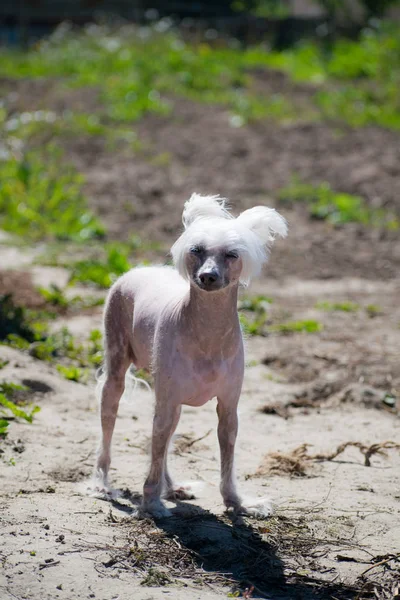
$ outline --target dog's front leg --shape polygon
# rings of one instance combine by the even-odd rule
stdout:
[[[149,474],[144,485],[143,500],[143,510],[158,518],[170,516],[170,513],[161,500],[161,496],[165,479],[165,474],[166,456],[169,443],[179,421],[181,410],[181,406],[171,405],[166,398],[160,399],[158,397],[153,423],[151,465]]]
[[[236,484],[234,470],[234,453],[238,427],[237,405],[239,398],[234,395],[228,397],[218,397],[217,413],[219,418],[218,431],[218,437],[220,446],[221,462],[221,480],[220,489],[225,505],[228,509],[233,509],[234,513],[252,516],[258,518],[264,518],[270,515],[273,510],[271,501],[266,498],[243,502],[236,489]]]
[[[236,486],[234,468],[234,453],[238,427],[238,423],[237,408],[239,397],[232,396],[231,398],[225,397],[218,397],[217,412],[219,421],[218,426],[218,438],[220,447],[221,469],[221,478],[220,489],[224,503],[227,508],[232,508],[236,511],[240,509],[242,502],[236,490]]]

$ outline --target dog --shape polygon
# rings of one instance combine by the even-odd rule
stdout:
[[[234,470],[234,451],[238,428],[237,408],[244,374],[244,358],[243,339],[237,311],[238,290],[240,285],[247,286],[252,278],[257,275],[268,258],[270,247],[275,238],[287,236],[286,220],[273,209],[259,206],[243,211],[236,219],[230,212],[223,197],[194,195],[185,203],[182,217],[184,231],[171,249],[174,266],[137,267],[124,274],[111,288],[106,302],[104,316],[104,340],[105,348],[104,381],[101,392],[101,439],[95,471],[96,488],[107,493],[111,443],[119,402],[124,391],[126,370],[133,364],[135,368],[151,370],[153,374],[156,400],[153,427],[150,471],[144,484],[142,510],[159,519],[171,515],[162,499],[189,499],[194,497],[189,487],[175,487],[167,467],[168,446],[179,421],[182,405],[198,407],[217,397],[218,433],[221,464],[220,491],[226,508],[236,513],[260,517],[271,513],[271,503],[244,504],[236,489]]]

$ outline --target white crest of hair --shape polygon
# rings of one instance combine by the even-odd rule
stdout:
[[[274,241],[276,237],[286,237],[288,231],[287,222],[275,209],[262,206],[257,206],[242,212],[236,220],[255,233],[260,240],[267,246]]]
[[[186,202],[183,214],[183,221],[185,230],[172,247],[171,251],[175,267],[184,279],[189,279],[185,264],[185,256],[193,245],[203,245],[209,248],[222,248],[239,252],[243,262],[243,266],[240,281],[241,285],[247,286],[252,278],[259,274],[263,265],[268,259],[270,247],[277,236],[284,237],[288,234],[286,220],[273,209],[267,207],[259,206],[246,210],[235,219],[225,207],[225,200],[216,196],[201,196],[194,193],[191,198]]]
[[[191,225],[196,219],[208,217],[231,219],[233,218],[226,206],[227,200],[218,195],[212,196],[203,196],[194,192],[189,200],[185,202],[182,219],[185,229]]]

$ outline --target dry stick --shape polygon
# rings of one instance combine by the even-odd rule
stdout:
[[[187,443],[186,448],[186,450],[191,447],[196,443],[203,440],[204,439],[214,430],[212,429],[210,429],[207,433],[202,436]]]
[[[396,554],[398,555],[392,555],[391,557],[378,562],[373,565],[369,567],[361,573],[359,577],[363,577],[366,573],[375,568],[379,566],[381,566],[388,563],[393,560],[398,560],[400,557],[400,553]]]
[[[331,453],[311,455],[304,458],[311,460],[332,460],[342,453],[348,446],[357,447],[364,456],[365,460],[365,466],[371,466],[370,458],[374,454],[386,454],[382,451],[386,449],[400,449],[400,444],[390,441],[383,442],[377,443],[368,447],[359,442],[347,442],[338,446],[336,450]]]

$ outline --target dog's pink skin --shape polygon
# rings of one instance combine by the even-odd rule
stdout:
[[[105,379],[101,396],[101,414],[102,436],[96,467],[97,488],[107,492],[111,442],[120,398],[124,390],[126,372],[131,362],[138,368],[151,369],[154,375],[156,402],[153,426],[151,465],[144,487],[143,508],[157,517],[167,516],[168,512],[161,500],[162,495],[179,499],[193,497],[185,488],[175,488],[167,469],[167,449],[179,420],[182,405],[200,407],[212,398],[217,397],[218,431],[221,459],[221,493],[226,507],[255,516],[265,516],[270,510],[270,505],[244,507],[236,490],[233,465],[238,425],[237,408],[243,380],[244,366],[243,341],[237,311],[238,283],[246,284],[267,259],[269,246],[277,235],[285,237],[287,229],[284,219],[272,209],[260,206],[247,210],[234,220],[226,209],[224,200],[217,197],[202,197],[194,194],[185,205],[183,216],[185,231],[171,249],[177,269],[169,267],[146,267],[134,269],[121,277],[111,289],[106,303],[104,320],[105,340]]]
[[[144,508],[155,514],[163,513],[160,497],[166,485],[165,495],[173,495],[173,485],[166,466],[168,444],[178,423],[182,404],[199,407],[214,397],[218,398],[218,434],[221,451],[221,492],[226,506],[238,509],[241,503],[235,488],[233,469],[233,458],[238,424],[237,407],[242,385],[244,366],[243,341],[237,313],[238,280],[220,290],[211,292],[202,290],[194,284],[189,285],[173,268],[165,267],[135,268],[119,279],[110,292],[105,311],[106,381],[103,388],[101,402],[102,442],[97,463],[97,474],[106,487],[110,460],[110,447],[119,401],[124,389],[125,373],[131,361],[138,368],[153,369],[155,376],[156,405],[153,426],[153,440],[150,472],[144,487]]]

